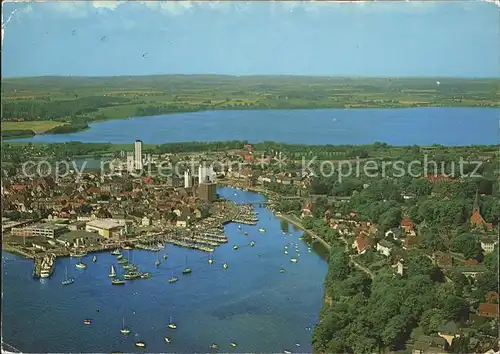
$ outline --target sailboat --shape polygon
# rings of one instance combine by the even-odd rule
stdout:
[[[123,334],[129,334],[130,332],[130,328],[126,327],[125,327],[124,323],[124,319],[123,317],[122,325],[122,329],[119,331]]]
[[[186,258],[186,267],[184,271],[181,273],[184,275],[191,274],[192,272],[191,267],[190,269],[187,265],[187,255]]]
[[[85,269],[87,267],[86,264],[82,263],[81,260],[76,264],[77,269],[78,268],[81,269]]]
[[[159,259],[159,252],[157,252],[157,259],[155,263],[156,266],[159,266],[161,263]]]
[[[173,271],[172,274],[172,275],[168,280],[169,283],[173,283],[177,281],[178,281],[178,277],[174,275]]]
[[[236,246],[235,244],[233,247],[234,250],[237,250],[238,248],[237,244]]]
[[[97,262],[97,257],[94,255],[92,260],[94,263]]]
[[[176,329],[177,328],[176,324],[172,321],[172,317],[170,315],[170,320],[168,326],[168,328],[172,329]]]
[[[254,247],[255,243],[253,240],[252,240],[250,244],[251,247]]]
[[[112,278],[116,276],[116,272],[114,267],[112,264],[111,267],[110,274],[108,275],[111,279]]]
[[[74,278],[68,278],[67,267],[66,265],[65,273],[66,271],[66,276],[65,280],[61,281],[62,285],[70,285],[74,283]]]
[[[113,250],[110,254],[112,255],[119,256],[121,254],[119,249],[117,249]]]
[[[208,258],[208,263],[211,264],[213,263],[213,259],[212,252],[210,252],[209,259]]]

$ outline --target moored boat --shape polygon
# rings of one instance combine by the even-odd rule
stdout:
[[[126,327],[125,328],[124,319],[123,317],[122,322],[122,327],[120,331],[121,333],[126,335],[130,333],[130,328]]]
[[[129,264],[131,263],[124,265],[123,264],[123,269],[130,271],[134,271],[137,270],[137,266],[133,264]]]
[[[87,267],[86,264],[85,264],[80,261],[75,265],[75,266],[80,269],[85,269]]]
[[[65,280],[61,281],[62,285],[69,285],[73,284],[75,280],[73,279],[75,278],[68,278],[67,267],[65,269],[66,276]]]
[[[289,260],[293,263],[296,263],[297,262],[297,258],[292,258]]]
[[[187,256],[186,257],[186,266],[184,270],[182,272],[183,275],[191,274],[192,272],[191,268],[188,267]]]
[[[124,274],[124,278],[127,280],[132,280],[140,278],[141,274],[139,272],[135,271],[131,271]]]
[[[237,244],[236,246],[235,244],[233,247],[234,250],[237,250],[238,248]]]
[[[145,342],[141,341],[137,341],[139,342],[136,342],[136,347],[143,348],[145,348],[146,345]]]
[[[111,267],[110,274],[108,276],[112,278],[116,276],[116,272],[114,267],[112,264]]]
[[[97,257],[95,256],[93,256],[92,260],[94,263],[97,262]]]
[[[121,255],[121,254],[119,249],[116,249],[114,250],[109,254],[117,256]]]
[[[216,343],[212,343],[209,347],[211,349],[218,349],[218,345]]]
[[[113,279],[112,281],[112,285],[124,285],[125,283],[125,281],[121,279]]]
[[[223,266],[224,269],[228,269],[228,264],[226,263],[224,263]]]
[[[168,327],[168,328],[172,329],[176,329],[177,328],[176,324],[172,321],[172,317],[170,316]]]
[[[85,319],[84,322],[85,325],[90,325],[92,322],[93,321],[89,319]]]
[[[147,279],[152,277],[152,274],[148,272],[144,273],[143,272],[140,276],[141,279]]]
[[[169,337],[165,337],[165,342],[167,343],[171,343],[171,339]]]
[[[266,230],[263,228],[259,228],[258,231],[262,233],[264,233]]]

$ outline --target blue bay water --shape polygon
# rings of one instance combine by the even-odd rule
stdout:
[[[434,108],[424,107],[405,109],[340,109],[211,111],[175,114],[107,121],[90,124],[90,129],[77,133],[58,135],[38,135],[32,138],[12,140],[17,141],[50,142],[66,142],[71,141],[92,142],[131,143],[137,139],[142,139],[145,143],[160,144],[169,142],[247,140],[251,142],[272,141],[307,144],[370,144],[378,141],[394,145],[426,145],[439,144],[452,146],[496,144],[500,143],[499,128],[499,110],[494,108],[470,108],[446,107]]]
[[[280,220],[265,208],[257,208],[260,220],[258,226],[243,226],[241,231],[236,224],[227,224],[225,230],[230,242],[216,249],[213,265],[209,265],[207,253],[167,245],[168,258],[158,268],[154,266],[155,253],[133,250],[129,258],[139,265],[141,271],[150,271],[154,275],[151,279],[128,282],[125,286],[112,286],[108,275],[111,263],[116,265],[115,257],[107,253],[98,253],[98,263],[92,263],[90,254],[84,261],[88,267],[84,270],[75,269],[75,259],[58,259],[56,269],[51,279],[32,280],[32,261],[3,252],[3,338],[5,342],[24,352],[142,352],[134,344],[139,340],[147,342],[146,352],[207,352],[212,342],[218,343],[221,352],[282,352],[286,349],[295,352],[311,352],[311,333],[322,305],[323,283],[328,264],[314,251],[308,252],[306,242],[298,239],[303,234],[288,224],[291,236],[282,235]],[[266,200],[262,195],[222,187],[218,193],[237,202],[258,202]],[[291,242],[300,246],[300,262],[293,264],[284,253],[284,245]],[[76,282],[69,286],[60,285],[65,276],[65,265]],[[132,332],[127,336],[121,335],[122,316]],[[193,273],[189,276],[180,275],[185,266],[186,255]],[[167,280],[174,271],[180,278],[177,283],[169,284]],[[179,328],[173,330],[166,328],[171,315]],[[91,326],[85,326],[82,321],[87,318],[94,320]],[[167,334],[173,340],[170,345],[163,341]],[[231,348],[230,341],[237,341],[238,348]],[[257,230],[262,226],[268,231],[262,234]],[[248,246],[251,239],[256,241],[255,247]],[[230,269],[224,270],[221,265],[226,262]],[[235,244],[241,246],[236,251],[231,248]],[[278,272],[281,266],[285,267],[285,273]]]

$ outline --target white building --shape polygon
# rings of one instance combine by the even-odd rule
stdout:
[[[151,224],[151,220],[147,217],[145,216],[143,217],[141,222],[142,226],[150,226]]]
[[[184,188],[191,188],[193,185],[193,179],[189,170],[186,170],[184,173]]]
[[[135,164],[135,168],[140,170],[143,166],[142,151],[142,141],[140,140],[136,140],[135,143],[134,158]]]
[[[86,232],[94,232],[105,238],[119,238],[125,234],[126,234],[127,228],[126,223],[124,223],[110,219],[104,219],[100,220],[95,220],[87,222],[86,227]]]
[[[135,168],[135,160],[134,162],[135,157],[133,153],[129,152],[131,153],[127,153],[126,160],[126,167],[128,171],[133,171]]]
[[[494,251],[495,246],[498,242],[498,241],[493,239],[483,238],[480,243],[481,244],[481,248],[483,249],[485,253],[490,253]]]
[[[387,257],[389,257],[391,253],[392,245],[391,243],[385,240],[382,240],[378,242],[376,246],[376,250]]]
[[[212,182],[214,173],[213,174],[213,169],[211,166],[209,167],[204,166],[200,165],[198,171],[198,183],[201,183],[206,182],[207,178]]]

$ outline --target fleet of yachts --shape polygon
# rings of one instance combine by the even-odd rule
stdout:
[[[116,262],[124,270],[121,279],[114,264],[110,265],[109,278],[112,278],[111,285],[124,285],[126,281],[151,278],[152,274],[148,272],[139,272],[139,266],[129,261],[131,246],[125,246],[120,249],[115,249],[109,253],[116,257]],[[55,255],[47,255],[42,262],[42,266],[41,277],[49,277],[54,268]],[[297,263],[300,256],[298,244],[289,243],[284,246],[284,253],[288,256],[291,247],[295,246],[295,256],[290,258],[290,262]],[[160,256],[160,251],[164,249],[164,245],[157,245],[152,250],[150,245],[148,251],[156,251],[157,255],[154,265],[158,267],[161,263]],[[78,261],[75,266],[80,269],[84,269],[88,266],[80,260],[86,253],[72,253],[71,256],[77,258]],[[131,329],[125,325],[125,318],[123,318],[120,331],[123,335],[127,335],[131,333]],[[65,274],[65,278],[62,282],[63,285],[69,285],[74,283],[75,279],[68,277],[68,268],[66,267]],[[188,265],[187,255],[186,257],[186,264],[182,274],[187,275],[192,273],[192,269]],[[176,283],[179,279],[173,271],[171,275],[168,279],[168,283]],[[171,330],[177,329],[177,325],[173,320],[171,316],[167,327]],[[139,348],[145,348],[147,344],[143,341],[138,341],[134,344]],[[215,262],[211,251],[208,260],[209,265]],[[216,343],[212,343],[208,348],[214,350],[219,348]],[[85,318],[84,325],[91,325],[93,320]],[[164,340],[168,344],[173,341],[169,336],[165,336]],[[127,259],[122,253],[122,250],[129,251]],[[255,247],[255,241],[252,240],[248,245],[252,247]],[[258,228],[259,233],[265,233],[266,229]],[[230,268],[226,262],[221,266],[226,269]],[[238,345],[233,341],[229,343],[233,348]],[[162,255],[162,259],[166,260],[168,256],[166,253]],[[93,256],[92,261],[97,263],[97,256]],[[284,267],[280,267],[280,274],[285,272]],[[234,244],[233,249],[238,250],[239,246]],[[282,232],[286,236],[291,234]],[[147,247],[139,247],[143,250]],[[246,231],[244,235],[249,235]],[[307,248],[310,252],[310,247]]]

